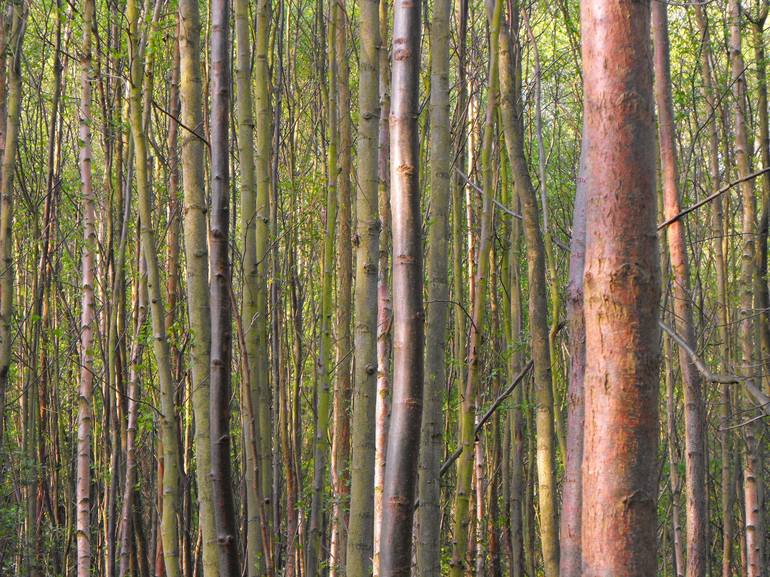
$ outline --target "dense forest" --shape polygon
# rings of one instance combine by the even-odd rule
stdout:
[[[0,575],[11,577],[439,577],[765,577],[770,575],[770,278],[770,131],[766,50],[769,0],[56,0],[0,0]]]

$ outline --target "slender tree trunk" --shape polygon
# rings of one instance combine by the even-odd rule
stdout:
[[[663,338],[664,366],[666,390],[666,429],[669,464],[669,485],[671,496],[671,524],[673,555],[672,554],[674,577],[685,577],[685,564],[684,549],[682,545],[682,533],[680,507],[681,482],[679,476],[679,453],[676,441],[676,401],[674,393],[674,380],[672,354],[670,343],[670,337],[666,334]]]
[[[730,421],[730,385],[724,384],[720,386],[719,434],[721,461],[722,554],[722,577],[730,577],[734,542],[734,526],[732,513],[734,497],[733,466],[733,457],[730,448],[730,433],[728,429]],[[708,24],[705,11],[701,5],[695,5],[695,11],[701,38],[701,74],[703,78],[703,87],[702,91],[709,113],[715,118],[710,122],[708,148],[710,185],[712,190],[718,190],[720,183],[719,150],[719,138],[717,117],[720,113],[715,98],[714,78],[711,65],[712,51]],[[720,196],[713,201],[711,222],[711,229],[715,238],[714,247],[717,282],[717,300],[720,346],[723,352],[723,366],[729,366],[731,349],[728,331],[728,311],[727,270],[724,246],[723,200]]]
[[[251,67],[251,36],[249,26],[249,4],[247,0],[235,0],[234,5],[237,51],[236,78],[238,139],[238,151],[240,174],[241,225],[243,260],[243,299],[241,318],[244,334],[244,351],[251,388],[243,393],[248,397],[242,399],[242,405],[253,408],[257,406],[258,399],[253,386],[258,372],[257,319],[258,265],[256,248],[256,202],[257,198],[254,151],[255,146]],[[246,452],[244,463],[246,482],[246,501],[247,515],[246,538],[247,571],[249,577],[257,577],[264,568],[261,534],[259,465],[258,461],[259,441],[258,413],[254,411],[250,422],[244,422]],[[257,438],[253,438],[255,431]]]
[[[450,574],[454,577],[461,577],[470,566],[465,556],[470,535],[469,526],[469,505],[474,457],[476,407],[481,357],[481,334],[484,324],[493,220],[493,205],[495,185],[491,156],[494,137],[494,122],[497,115],[498,80],[499,74],[499,42],[502,8],[502,1],[495,1],[490,16],[490,39],[489,90],[481,156],[484,179],[483,205],[476,272],[475,290],[472,295],[473,308],[469,341],[467,378],[461,410],[460,445],[462,450],[457,465],[457,486],[454,498],[454,540]],[[429,342],[429,351],[437,353]],[[476,530],[481,532],[481,525]],[[478,491],[479,497],[484,495]]]
[[[514,390],[512,398],[513,406],[510,417],[511,470],[510,477],[510,521],[509,526],[511,546],[511,577],[520,577],[524,575],[525,558],[524,541],[525,536],[523,515],[525,483],[523,462],[525,447],[523,406],[524,402],[523,386],[519,386]],[[508,333],[510,356],[508,367],[508,381],[512,380],[520,371],[522,361],[519,346],[522,339],[522,313],[521,282],[519,270],[519,259],[521,240],[521,228],[519,222],[515,220],[511,224],[509,246],[507,257],[509,286],[508,317]],[[509,193],[509,202],[515,195],[511,189]]]
[[[659,266],[656,242],[655,133],[649,2],[590,0],[581,3],[584,75],[586,137],[591,146],[587,149],[586,242],[584,309],[586,325],[585,424],[583,469],[582,562],[584,577],[611,575],[618,577],[648,576],[656,573],[656,533],[659,346]]]
[[[329,23],[327,33],[327,77],[326,92],[328,141],[327,154],[326,236],[324,240],[324,253],[322,277],[320,343],[318,355],[318,368],[317,418],[314,445],[314,464],[309,531],[309,541],[306,560],[306,574],[317,575],[322,553],[323,514],[322,506],[329,449],[328,431],[329,427],[331,372],[330,368],[332,341],[332,306],[334,274],[337,208],[337,146],[338,142],[337,119],[337,61],[335,56],[336,20],[333,16],[336,0],[329,0]]]
[[[166,294],[167,302],[165,324],[167,331],[173,335],[175,326],[179,321],[178,310],[180,279],[181,223],[182,213],[179,201],[179,127],[177,122],[171,121],[168,128],[167,139],[168,152],[167,175],[169,204],[168,209],[168,222],[166,267],[167,271],[166,284]],[[179,503],[179,516],[181,545],[180,560],[180,570],[182,575],[188,575],[191,555],[191,538],[189,532],[189,524],[191,491],[183,491]],[[170,349],[177,407],[177,438],[181,439],[183,434],[179,419],[182,414],[182,406],[185,402],[184,386],[185,374],[182,355],[178,341],[172,340]],[[177,119],[180,115],[179,78],[180,74],[179,23],[177,18],[173,44],[171,79],[169,90],[169,109]],[[182,487],[189,486],[190,477],[183,466],[179,472]],[[179,466],[183,465],[184,453],[179,453]],[[178,451],[185,451],[184,447],[180,446]]]
[[[213,488],[214,514],[219,552],[219,576],[224,577],[240,577],[240,565],[230,457],[230,410],[232,350],[231,271],[229,254],[230,200],[229,149],[230,79],[229,0],[212,0],[211,7],[210,58],[211,106],[210,119],[211,164],[210,263],[211,340],[210,369],[211,478]]]
[[[144,346],[141,336],[141,331],[146,321],[147,315],[147,288],[145,260],[140,257],[139,270],[139,284],[135,294],[134,303],[135,328],[130,360],[128,391],[128,416],[126,442],[126,457],[124,490],[120,521],[120,531],[121,539],[119,555],[120,559],[118,577],[124,577],[129,574],[131,551],[131,517],[134,501],[135,486],[137,475],[136,448],[136,438],[140,398],[140,384],[141,362]]]
[[[686,493],[687,577],[705,577],[707,570],[708,528],[706,472],[705,408],[701,388],[701,377],[690,356],[682,348],[678,347],[684,390]],[[652,2],[652,20],[655,68],[655,97],[657,105],[664,211],[664,218],[668,220],[679,213],[681,208],[678,186],[676,143],[670,73],[667,5],[660,2]],[[677,331],[693,351],[697,348],[692,311],[688,256],[683,222],[677,219],[666,228],[670,261],[673,277],[673,300]]]
[[[452,248],[452,297],[454,304],[454,344],[454,363],[459,369],[459,380],[463,381],[466,352],[466,319],[462,309],[463,303],[463,251],[463,194],[466,184],[461,175],[456,174],[452,181],[452,219],[451,226]],[[456,166],[464,167],[466,160],[466,128],[468,100],[467,89],[466,50],[468,0],[456,0],[455,15],[458,38],[457,43],[458,63],[457,100],[455,111],[455,134],[456,149],[454,153]],[[448,420],[452,419],[451,414]]]
[[[268,307],[268,285],[270,245],[270,202],[272,182],[271,175],[272,119],[270,101],[270,71],[269,53],[271,10],[271,0],[259,0],[256,7],[256,31],[254,75],[256,118],[256,168],[257,190],[256,240],[257,250],[257,309],[256,326],[258,370],[253,377],[258,399],[259,453],[259,473],[261,480],[260,494],[264,518],[262,522],[269,541],[263,547],[267,557],[274,558],[272,534],[273,505],[272,500],[273,475],[272,470],[273,429],[270,411],[272,396],[269,378]]]
[[[559,408],[557,382],[561,378],[559,349],[557,341],[561,303],[558,285],[558,277],[554,252],[554,243],[549,219],[547,199],[546,160],[543,132],[542,95],[542,71],[537,40],[529,20],[529,10],[523,9],[519,12],[531,45],[534,59],[535,127],[538,155],[538,173],[540,200],[543,222],[543,243],[551,308],[551,319],[548,332],[549,354],[551,369],[551,381],[553,392],[553,409],[554,427],[562,460],[566,462],[566,442],[562,416]]]
[[[416,492],[421,417],[424,358],[422,285],[423,279],[419,175],[418,125],[420,46],[420,4],[405,0],[396,0],[394,7],[392,78],[393,99],[390,118],[391,196],[393,215],[393,264],[394,362],[392,414],[389,433],[384,484],[380,576],[385,577],[409,576],[411,567],[412,525]]]
[[[377,384],[377,290],[379,239],[380,225],[377,208],[378,185],[377,170],[378,159],[379,89],[379,0],[366,0],[361,3],[360,30],[361,35],[359,104],[358,181],[356,200],[356,231],[354,239],[356,246],[355,307],[355,367],[353,397],[352,458],[351,468],[350,511],[345,574],[349,577],[365,577],[372,574],[374,515],[374,498],[372,492],[374,486]]]
[[[13,300],[14,281],[13,268],[13,193],[12,189],[13,177],[12,173],[15,168],[15,154],[8,157],[4,154],[7,147],[7,137],[10,127],[12,132],[18,132],[18,128],[12,128],[20,120],[8,117],[8,96],[9,88],[7,74],[7,59],[5,52],[8,42],[8,25],[4,17],[0,21],[0,48],[4,49],[0,57],[0,163],[0,235],[0,327],[0,451],[5,449],[5,411],[11,359]],[[9,167],[6,158],[13,159],[14,164]]]
[[[165,573],[168,577],[179,577],[178,525],[177,514],[179,507],[179,454],[175,400],[175,390],[172,377],[162,292],[162,283],[153,227],[150,175],[147,150],[145,118],[145,107],[142,96],[142,88],[149,89],[144,82],[145,67],[144,62],[145,49],[153,40],[139,34],[139,12],[136,0],[128,0],[126,14],[129,26],[131,65],[131,82],[129,103],[131,132],[134,145],[135,169],[141,231],[142,249],[147,268],[147,284],[152,325],[153,348],[158,370],[161,404],[160,424],[163,455],[161,535]]]
[[[510,438],[511,452],[510,485],[506,495],[510,500],[510,517],[511,577],[523,577],[526,563],[531,550],[525,547],[525,540],[528,534],[525,530],[529,521],[525,513],[528,502],[529,489],[526,485],[524,461],[527,439],[524,434],[525,416],[525,402],[524,386],[519,386],[514,390],[512,398],[513,406],[510,416]],[[509,349],[508,380],[512,379],[520,372],[522,361],[520,347],[523,337],[522,296],[520,271],[521,239],[521,222],[514,218],[511,223],[508,251],[506,255],[508,271],[506,275],[509,283],[509,299],[507,304]],[[506,203],[519,213],[519,200],[513,186],[507,186],[508,166],[504,161],[500,163],[504,171],[504,186],[508,196]],[[518,29],[519,8],[514,5],[509,16],[512,29]],[[505,136],[501,134],[501,150],[505,150]],[[515,76],[514,82],[518,87],[519,79]],[[502,125],[502,105],[500,115]]]
[[[569,327],[570,366],[569,370],[565,476],[564,475],[560,533],[560,577],[580,577],[582,569],[582,478],[584,411],[584,379],[586,358],[585,347],[585,321],[583,306],[586,229],[586,191],[587,181],[586,166],[588,142],[584,130],[581,148],[573,214],[566,310]]]
[[[443,396],[446,380],[446,354],[449,293],[448,276],[448,241],[451,162],[451,146],[449,108],[449,37],[451,10],[451,0],[439,0],[434,3],[432,19],[430,117],[431,134],[430,151],[430,175],[431,207],[428,246],[428,298],[425,371],[420,455],[417,554],[417,574],[421,577],[439,577],[441,573],[441,549],[440,545],[441,511],[439,474],[443,450]]]
[[[770,212],[770,173],[764,173],[762,177],[761,199],[762,203],[758,226],[757,249],[755,253],[756,264],[755,289],[755,308],[757,312],[759,339],[758,353],[761,357],[760,367],[761,371],[761,381],[766,389],[770,380],[770,312],[770,296],[768,292],[768,239]],[[768,13],[769,4],[764,1],[760,3],[759,15],[747,17],[750,23],[754,49],[757,83],[758,141],[762,162],[762,168],[770,168],[770,139],[768,121],[768,94],[764,37],[764,28]]]
[[[136,472],[137,467],[135,445],[138,417],[140,389],[140,364],[143,351],[143,344],[140,339],[140,332],[146,320],[147,312],[147,302],[146,265],[144,259],[139,256],[139,283],[135,290],[134,307],[134,339],[128,361],[128,399],[125,447],[126,460],[124,474],[123,502],[121,507],[119,532],[120,540],[118,575],[124,577],[130,569],[132,546],[131,518],[134,505]],[[118,333],[121,327],[120,313],[125,304],[125,274],[124,270],[131,216],[131,187],[127,186],[121,200],[123,211],[120,236],[113,276],[109,351],[112,376],[114,385],[117,390],[119,375],[118,358],[122,357],[119,346]],[[137,254],[141,256],[141,238],[138,243]]]
[[[754,308],[753,301],[756,275],[755,266],[756,204],[752,179],[742,181],[740,187],[743,205],[741,234],[742,238],[740,281],[740,324],[739,337],[742,372],[748,386],[754,386],[754,351],[755,341]],[[757,423],[750,423],[745,427],[746,453],[743,470],[745,509],[746,577],[760,577],[763,573],[763,543],[761,495],[758,452]],[[746,178],[750,173],[750,156],[746,112],[747,104],[745,69],[741,49],[741,5],[739,0],[729,0],[729,46],[735,119],[735,155],[739,178]]]
[[[182,123],[186,128],[182,143],[182,170],[184,197],[183,226],[186,269],[188,314],[191,334],[192,403],[195,422],[194,447],[198,496],[199,522],[202,534],[203,577],[213,577],[218,574],[218,553],[211,479],[211,449],[209,412],[210,402],[209,365],[210,361],[211,319],[208,282],[207,209],[204,167],[203,106],[202,102],[200,20],[198,4],[195,0],[179,0],[180,35],[180,91]]]
[[[506,144],[514,182],[524,218],[524,233],[528,256],[529,300],[529,316],[536,397],[537,463],[538,493],[541,541],[546,577],[556,577],[559,570],[559,546],[558,539],[553,406],[553,396],[548,336],[545,266],[545,252],[540,227],[536,195],[524,156],[523,129],[519,120],[517,105],[519,99],[513,57],[513,43],[506,27],[501,31],[500,60],[501,107]]]
[[[770,230],[770,172],[765,172],[762,177],[761,201],[762,207],[759,219],[759,227],[757,239],[755,289],[755,301],[754,308],[758,313],[757,317],[759,337],[758,355],[760,356],[761,384],[760,388],[770,392],[770,295],[768,285],[768,234]],[[764,29],[770,5],[766,0],[759,3],[760,7],[758,16],[750,19],[752,31],[757,73],[757,104],[759,128],[758,137],[763,169],[770,169],[770,141],[768,111],[767,65],[764,44]],[[753,454],[749,457],[756,460],[752,467],[755,471],[758,496],[759,520],[761,525],[758,530],[762,564],[759,569],[763,574],[767,573],[766,565],[769,561],[767,549],[769,541],[762,537],[770,520],[767,509],[767,483],[763,482],[764,477],[761,472],[764,466],[766,446],[760,439]],[[761,429],[755,424],[751,424],[754,434],[761,438]]]
[[[377,393],[375,412],[375,452],[374,497],[373,576],[378,577],[380,565],[380,541],[383,506],[382,502],[390,415],[390,366],[392,347],[392,310],[389,271],[390,267],[391,225],[389,159],[390,71],[388,40],[389,20],[386,0],[379,0],[379,89],[380,109],[378,129],[378,149],[377,162],[378,184],[378,210],[381,226],[378,261],[377,299]]]
[[[93,0],[85,0],[83,8],[83,37],[81,59],[81,90],[79,112],[80,170],[83,218],[82,287],[80,334],[80,368],[78,412],[77,473],[76,490],[77,516],[77,577],[90,577],[92,562],[91,499],[91,449],[93,421],[93,379],[94,355],[93,346],[95,327],[95,300],[94,296],[96,237],[96,201],[92,185],[91,110],[91,96],[92,32],[95,8]],[[13,95],[9,95],[8,117],[12,119],[14,112],[12,105],[18,107],[19,101],[12,101]],[[7,136],[5,159],[9,158],[10,147],[9,142],[13,136],[10,132]],[[12,91],[15,79],[11,78],[9,83]]]
[[[332,479],[333,483],[332,528],[330,559],[330,576],[336,575],[338,567],[344,567],[348,533],[347,529],[350,492],[349,488],[351,380],[352,341],[350,327],[351,320],[352,272],[351,200],[350,187],[352,149],[351,134],[349,71],[347,48],[347,15],[344,0],[334,0],[333,16],[336,20],[334,41],[337,72],[339,162],[337,178],[338,232],[336,239],[336,252],[338,259],[337,282],[336,333],[335,347],[336,351],[333,411],[334,419]]]

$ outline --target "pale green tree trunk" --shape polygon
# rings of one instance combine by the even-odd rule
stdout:
[[[131,134],[134,146],[135,171],[141,230],[142,249],[147,268],[147,283],[153,339],[153,348],[158,369],[161,403],[161,435],[163,450],[163,477],[162,481],[163,499],[160,530],[166,574],[170,577],[178,577],[180,571],[179,566],[178,530],[177,514],[179,509],[179,455],[175,401],[175,388],[172,378],[162,293],[162,284],[153,227],[151,190],[149,186],[150,178],[148,167],[145,115],[142,94],[145,70],[144,62],[145,52],[151,40],[145,45],[140,38],[139,25],[139,11],[136,0],[128,0],[126,11],[129,28],[131,64],[130,71],[131,82],[129,103]]]
[[[356,228],[355,325],[354,329],[355,349],[355,368],[353,388],[351,484],[350,493],[350,509],[345,574],[349,577],[366,577],[372,574],[374,515],[375,427],[377,364],[377,293],[379,238],[380,226],[377,207],[378,189],[377,167],[378,163],[379,87],[379,0],[362,0],[360,7],[360,62],[358,152],[358,186],[356,190]]]
[[[422,577],[440,577],[440,539],[441,519],[439,474],[443,449],[443,395],[446,379],[446,352],[449,293],[448,278],[448,245],[451,151],[449,108],[449,40],[451,0],[437,0],[433,7],[431,48],[431,84],[430,123],[431,129],[430,172],[431,207],[428,246],[428,295],[425,372],[420,454],[417,553],[417,574]]]
[[[454,539],[450,574],[454,577],[462,577],[470,565],[465,557],[469,539],[469,506],[474,457],[476,405],[481,357],[481,333],[485,322],[490,250],[492,234],[495,186],[492,165],[492,145],[495,139],[494,130],[497,111],[499,68],[499,42],[503,0],[497,0],[490,16],[490,45],[489,82],[486,117],[481,156],[484,179],[481,230],[478,247],[475,287],[472,297],[472,318],[469,341],[467,376],[460,415],[460,446],[462,450],[457,465],[457,483],[453,505],[454,527],[453,531]]]
[[[332,508],[332,531],[330,549],[330,575],[334,577],[345,562],[349,501],[349,485],[351,382],[352,343],[350,325],[351,321],[352,271],[351,202],[351,158],[352,152],[351,133],[349,71],[347,48],[347,17],[344,0],[335,0],[334,6],[335,32],[335,54],[337,69],[338,121],[338,144],[339,160],[337,177],[338,231],[336,239],[336,253],[338,258],[335,345],[335,375],[333,409],[333,423],[332,478],[334,498]]]
[[[179,0],[180,35],[180,91],[182,123],[185,128],[182,138],[182,168],[184,199],[183,229],[186,264],[186,282],[188,315],[189,319],[192,380],[192,403],[195,420],[194,447],[198,493],[199,521],[202,533],[203,576],[210,577],[218,576],[218,555],[211,480],[210,421],[209,417],[210,397],[209,365],[210,359],[210,326],[211,320],[208,283],[207,207],[204,171],[204,132],[201,72],[201,34],[198,2],[191,0]]]
[[[537,462],[538,495],[541,542],[546,577],[556,577],[559,570],[558,528],[556,518],[557,501],[556,486],[552,381],[548,337],[545,266],[545,253],[539,220],[536,194],[531,179],[524,154],[523,130],[519,121],[517,106],[519,96],[515,79],[515,69],[512,40],[507,28],[503,27],[500,44],[500,66],[501,108],[506,145],[516,191],[521,205],[524,222],[524,235],[528,254],[529,318],[536,398]]]
[[[256,119],[256,180],[257,184],[256,215],[257,297],[256,333],[257,343],[257,372],[253,376],[253,385],[258,401],[256,410],[259,430],[259,473],[261,485],[260,496],[263,507],[263,525],[267,536],[272,537],[273,504],[271,499],[273,487],[272,458],[273,442],[273,428],[270,409],[272,397],[269,377],[268,306],[268,289],[270,253],[270,203],[272,182],[271,177],[272,121],[270,98],[270,70],[269,53],[271,0],[259,0],[256,7],[256,36],[254,60],[254,76]],[[268,556],[275,557],[271,541],[262,547]]]
[[[241,324],[243,331],[244,351],[247,367],[248,381],[241,400],[245,443],[246,513],[246,560],[248,577],[256,577],[266,570],[262,547],[262,525],[264,521],[261,504],[258,454],[259,450],[259,437],[258,414],[255,409],[258,401],[254,388],[254,382],[258,374],[257,324],[261,322],[258,318],[257,306],[259,286],[256,238],[257,216],[256,206],[257,192],[254,151],[255,143],[255,129],[253,111],[251,60],[251,37],[249,25],[249,2],[245,0],[235,0],[234,5],[236,41],[237,45],[236,74],[236,101],[239,167],[240,171],[240,224],[243,259],[243,298],[241,314]]]

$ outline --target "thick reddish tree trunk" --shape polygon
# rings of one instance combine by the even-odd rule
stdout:
[[[586,339],[584,456],[583,460],[582,563],[584,577],[645,577],[656,574],[656,534],[659,344],[658,310],[659,298],[659,267],[656,242],[655,143],[650,36],[650,1],[586,0],[581,5],[584,74],[586,139],[593,144],[587,150],[586,256],[584,282],[584,306]]]

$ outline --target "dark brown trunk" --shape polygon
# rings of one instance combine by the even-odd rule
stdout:
[[[393,255],[393,312],[394,324],[393,349],[394,353],[393,398],[387,453],[384,485],[380,576],[385,577],[406,577],[411,573],[412,525],[416,492],[422,403],[424,331],[422,250],[420,200],[418,177],[419,148],[417,123],[419,104],[418,92],[420,57],[420,4],[407,0],[396,0],[394,7],[394,21],[392,51],[392,104],[390,120],[391,192]]]
[[[211,8],[212,21],[210,38],[211,62],[211,120],[210,127],[211,149],[211,168],[210,265],[211,340],[210,373],[211,476],[214,501],[214,515],[219,556],[219,576],[224,577],[240,577],[240,564],[237,537],[237,524],[234,505],[230,456],[231,444],[229,426],[230,417],[232,333],[230,292],[231,288],[231,275],[229,253],[229,198],[229,135],[230,87],[229,2],[225,0],[213,0]]]

